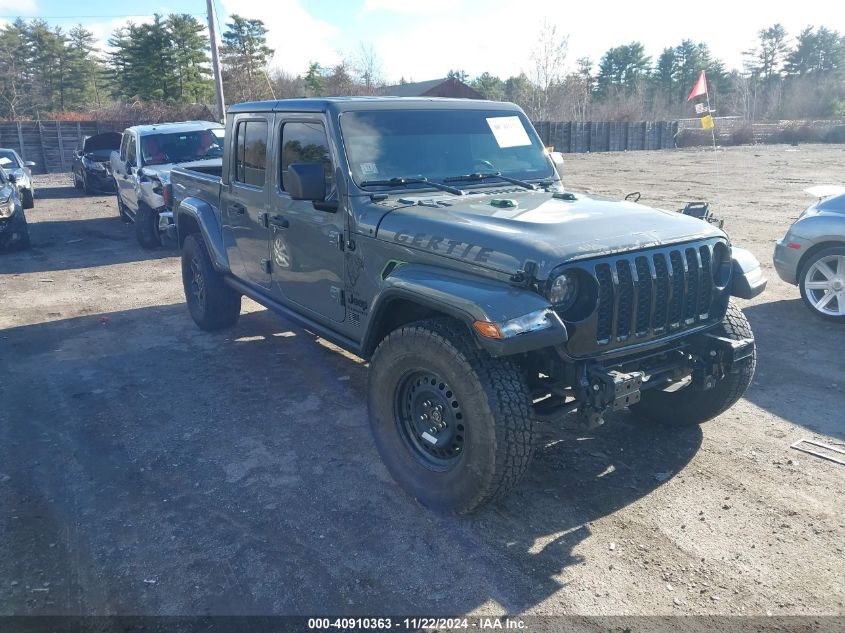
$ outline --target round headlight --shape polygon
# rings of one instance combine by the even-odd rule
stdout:
[[[572,271],[566,271],[554,278],[549,287],[547,298],[557,310],[564,311],[572,306],[577,299],[579,287],[578,278],[576,274]]]

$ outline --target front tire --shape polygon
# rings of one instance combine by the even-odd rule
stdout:
[[[534,428],[531,417],[529,392],[518,366],[508,359],[492,357],[476,347],[468,331],[456,322],[434,319],[408,325],[392,332],[380,343],[371,360],[368,383],[368,403],[370,424],[379,453],[390,473],[403,489],[427,506],[463,514],[473,512],[485,504],[506,494],[516,486],[526,471],[531,458]]]
[[[638,418],[666,425],[679,426],[697,425],[718,416],[735,404],[748,388],[752,380],[756,365],[756,345],[750,357],[738,362],[712,389],[701,391],[688,387],[672,392],[648,390],[642,392],[640,402],[631,406],[631,410]],[[749,322],[740,308],[731,302],[722,323],[715,329],[714,333],[734,340],[753,339],[753,335]]]
[[[189,311],[196,324],[203,330],[213,331],[234,326],[239,317],[241,308],[241,296],[224,282],[223,278],[213,267],[206,247],[200,235],[192,234],[186,237],[182,249],[181,265],[184,290]]]
[[[810,260],[801,268],[799,285],[801,296],[808,308],[819,317],[836,322],[845,323],[845,247],[832,247],[823,249],[813,254]]]
[[[33,193],[31,189],[21,189],[21,202],[24,209],[30,209],[34,208],[34,197]]]
[[[136,236],[139,243],[144,249],[153,249],[161,246],[161,237],[159,229],[159,213],[155,210],[143,203],[139,203],[138,210],[135,223],[136,227]]]

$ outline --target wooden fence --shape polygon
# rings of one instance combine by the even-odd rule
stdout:
[[[658,121],[654,122],[535,122],[535,127],[546,146],[553,146],[556,151],[570,153],[666,149],[675,147],[675,137],[678,131],[678,121]]]
[[[78,144],[84,137],[108,131],[122,132],[129,124],[125,122],[84,121],[80,122],[54,121],[14,121],[12,122],[0,122],[0,147],[15,149],[25,161],[32,161],[37,165],[32,169],[34,173],[49,173],[70,171],[73,153]]]

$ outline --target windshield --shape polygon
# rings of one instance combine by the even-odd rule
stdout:
[[[425,177],[433,182],[468,174],[497,172],[518,179],[546,179],[554,176],[554,171],[542,145],[522,113],[497,110],[439,110],[397,110],[346,112],[341,115],[340,124],[347,157],[355,184],[370,181],[384,181],[396,178]],[[494,179],[474,182],[495,183]]]
[[[20,164],[17,158],[13,152],[8,150],[0,150],[0,163],[4,168],[9,169],[19,168]]]
[[[223,129],[210,129],[178,133],[167,133],[147,135],[141,138],[142,165],[157,165],[193,161],[202,159],[223,157]]]

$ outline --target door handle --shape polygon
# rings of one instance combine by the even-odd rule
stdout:
[[[288,219],[281,215],[274,215],[270,217],[270,222],[275,226],[281,228],[289,228],[290,224]]]
[[[230,203],[230,210],[239,215],[244,215],[246,212],[246,207],[239,203]]]

